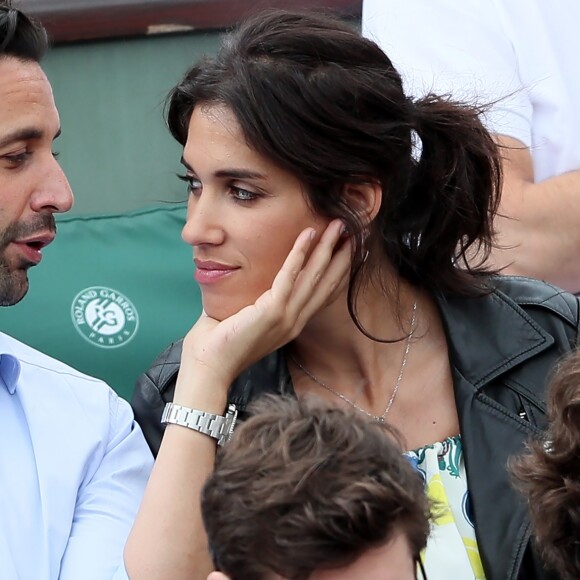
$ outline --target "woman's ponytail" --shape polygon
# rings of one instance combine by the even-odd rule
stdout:
[[[489,256],[492,247],[493,219],[499,203],[501,187],[501,161],[497,145],[480,120],[483,110],[473,106],[456,103],[447,98],[430,94],[415,101],[409,101],[409,117],[415,132],[414,168],[410,173],[407,191],[400,201],[398,210],[400,221],[408,229],[399,245],[400,253],[398,267],[402,275],[431,290],[468,294],[482,290],[475,275],[483,270],[483,264]]]

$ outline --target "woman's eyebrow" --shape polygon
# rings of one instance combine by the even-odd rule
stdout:
[[[219,178],[242,179],[253,179],[264,180],[267,178],[264,174],[254,171],[242,168],[226,168],[215,172],[215,177]],[[196,172],[186,160],[182,156],[180,161],[186,169],[195,174]]]
[[[216,172],[214,176],[221,178],[248,179],[258,179],[265,180],[266,176],[261,173],[245,169],[237,168],[226,168],[228,169],[223,169]]]

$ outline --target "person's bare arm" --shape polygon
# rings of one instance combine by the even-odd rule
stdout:
[[[213,469],[216,451],[216,441],[205,435],[177,425],[167,425],[163,439],[147,489],[136,520],[125,549],[125,566],[130,579],[205,580],[213,568],[208,549],[200,511],[200,494],[206,479]],[[226,405],[227,384],[207,384],[210,378],[184,367],[177,381],[175,402],[181,405],[223,415]]]
[[[174,402],[180,405],[222,415],[226,407],[228,387],[244,369],[297,336],[311,316],[346,285],[350,261],[350,242],[339,244],[343,224],[336,220],[326,229],[307,260],[314,233],[312,229],[302,232],[270,289],[253,304],[220,322],[203,314],[184,339],[181,363],[176,386]],[[200,493],[215,461],[216,442],[207,436],[177,425],[168,425],[136,520],[125,548],[125,565],[131,580],[205,580],[213,569],[201,516]]]
[[[516,139],[498,135],[497,140],[502,147],[504,182],[499,213],[495,221],[498,248],[492,253],[492,262],[495,268],[505,268],[502,273],[527,276],[548,281],[572,292],[580,292],[580,170],[569,172],[534,184],[532,159],[529,149]]]

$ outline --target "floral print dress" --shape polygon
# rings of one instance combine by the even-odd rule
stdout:
[[[423,478],[428,496],[434,502],[432,530],[425,550],[422,557],[428,580],[485,580],[485,577],[476,540],[469,494],[463,457],[461,437],[458,435],[405,454]]]

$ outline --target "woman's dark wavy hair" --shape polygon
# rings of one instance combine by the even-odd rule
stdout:
[[[47,32],[42,25],[27,16],[19,10],[13,7],[10,1],[0,0],[0,58],[8,56],[27,61],[40,62],[48,48]]]
[[[512,461],[511,469],[516,479],[516,485],[526,496],[536,539],[547,562],[566,580],[580,579],[580,350],[576,350],[560,364],[549,387],[548,402],[548,413],[550,424],[545,441],[531,441],[527,454]]]
[[[318,215],[342,219],[353,234],[353,258],[349,288],[349,310],[360,329],[354,305],[364,272],[372,272],[377,259],[385,254],[401,278],[431,291],[468,295],[484,292],[484,263],[490,253],[493,217],[497,209],[501,180],[501,164],[497,146],[478,118],[482,110],[431,94],[414,101],[403,93],[401,78],[388,57],[373,41],[364,38],[346,23],[327,14],[272,10],[253,16],[228,35],[215,58],[205,58],[192,67],[168,96],[167,119],[170,132],[179,143],[185,145],[191,113],[198,104],[224,104],[234,113],[249,146],[301,180],[312,208]],[[370,228],[363,224],[345,195],[345,184],[379,183],[383,193],[382,205]],[[371,249],[369,260],[365,261],[366,249]]]

